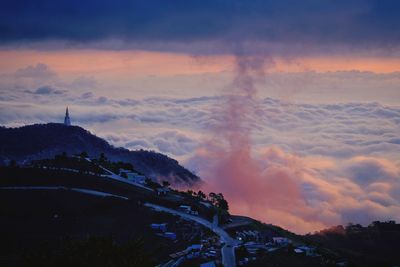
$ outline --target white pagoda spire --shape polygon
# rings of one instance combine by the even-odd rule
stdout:
[[[69,126],[71,125],[71,123],[69,115],[68,107],[67,106],[64,120],[64,125]]]

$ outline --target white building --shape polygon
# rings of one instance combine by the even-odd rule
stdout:
[[[159,196],[163,196],[167,195],[170,191],[170,189],[169,188],[161,187],[163,188],[159,188],[155,189],[157,195]]]
[[[291,244],[291,240],[287,238],[283,237],[273,237],[272,240],[273,238],[273,242],[275,245],[282,246],[287,246],[290,242]]]
[[[296,254],[297,253],[304,253],[308,256],[314,256],[316,255],[315,250],[315,248],[313,247],[304,246],[300,246],[295,249]]]
[[[163,232],[166,232],[167,230],[167,224],[165,223],[158,224],[154,223],[149,226],[154,230],[159,230]]]
[[[143,175],[137,173],[133,171],[124,169],[120,169],[119,171],[119,175],[121,176],[125,176],[129,181],[132,181],[136,183],[144,184],[146,179],[147,178]]]
[[[69,115],[68,107],[67,106],[64,120],[64,125],[69,126],[71,125],[71,123]]]
[[[190,212],[191,214],[191,206],[184,205],[180,205],[178,209],[179,210],[189,214]]]

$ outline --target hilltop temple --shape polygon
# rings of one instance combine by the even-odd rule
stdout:
[[[64,125],[69,126],[71,125],[71,123],[69,115],[68,107],[67,106],[64,120]]]

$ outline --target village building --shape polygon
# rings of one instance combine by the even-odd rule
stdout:
[[[144,184],[146,179],[147,178],[143,175],[139,174],[136,172],[129,170],[124,169],[120,169],[119,171],[119,175],[126,178],[130,181],[141,184]]]
[[[170,191],[170,189],[165,187],[160,187],[162,188],[156,188],[155,191],[158,197],[159,196],[166,196]]]
[[[201,266],[199,267],[216,267],[216,266],[214,261],[209,261],[211,262],[207,262],[199,265]]]
[[[191,211],[191,206],[185,205],[180,205],[178,209],[178,210],[189,214]]]
[[[273,237],[272,240],[273,238],[273,243],[278,246],[283,247],[288,246],[291,242],[292,241],[287,238],[283,237]]]
[[[165,232],[163,236],[172,240],[176,240],[177,237],[175,233],[171,232]]]
[[[163,232],[166,232],[167,230],[167,224],[165,223],[157,224],[153,223],[155,224],[151,224],[150,227],[154,230],[159,230]]]
[[[315,251],[315,248],[314,247],[304,246],[301,246],[297,247],[294,251],[297,253],[303,253],[307,256],[311,256],[312,257],[317,255]]]

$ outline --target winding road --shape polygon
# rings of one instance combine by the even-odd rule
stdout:
[[[158,211],[161,211],[180,216],[186,219],[191,220],[200,224],[210,229],[220,237],[221,241],[225,243],[221,250],[222,258],[222,262],[225,267],[235,267],[236,265],[234,249],[240,242],[230,237],[227,232],[218,226],[218,221],[215,216],[212,223],[203,218],[197,216],[191,215],[165,207],[149,203],[143,204],[148,207],[152,208]]]
[[[214,215],[213,222],[210,222],[203,218],[197,216],[189,215],[189,214],[165,207],[149,203],[146,203],[145,206],[152,208],[159,211],[163,211],[172,214],[191,220],[200,224],[208,228],[218,235],[224,244],[221,250],[222,262],[225,267],[236,267],[235,252],[235,248],[241,241],[231,238],[225,230],[218,226],[218,217]],[[116,174],[100,165],[97,165],[109,174],[108,177],[127,183],[135,185],[150,191],[153,191],[153,189],[144,186],[140,184],[129,181]],[[91,162],[91,159],[86,158],[87,161]]]

